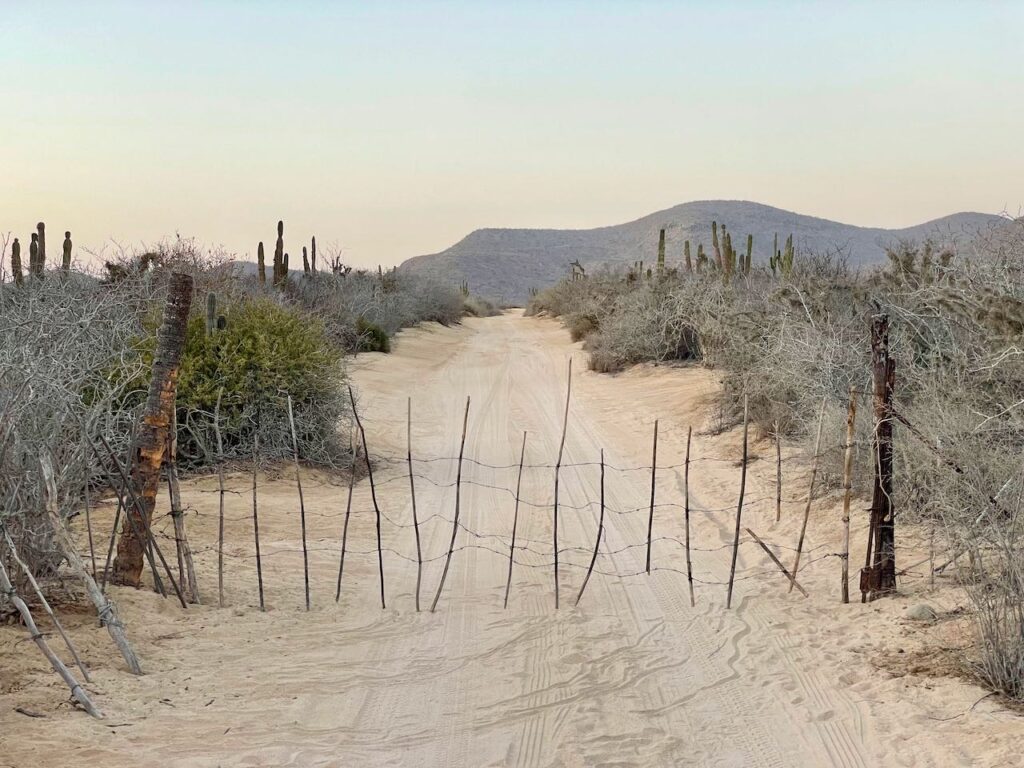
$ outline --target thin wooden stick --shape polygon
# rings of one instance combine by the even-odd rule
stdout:
[[[749,528],[746,528],[747,533],[754,539],[769,556],[789,581],[791,585],[795,586],[805,597],[809,596],[805,589],[798,583],[794,579],[782,563],[766,544]]]
[[[555,470],[553,509],[553,537],[555,609],[559,609],[559,557],[558,534],[559,488],[559,476],[566,438],[572,378],[572,358],[570,357],[568,365],[568,371],[566,397],[563,424]]]
[[[60,622],[27,564],[22,560],[6,527],[0,524],[0,531],[13,558],[32,587],[44,610],[50,618],[63,640],[75,663],[81,672],[86,682],[91,682],[91,678],[78,653],[76,648]]]
[[[421,610],[420,598],[421,594],[422,570],[422,555],[420,534],[416,503],[414,476],[412,452],[411,415],[411,396],[407,400],[407,454],[409,474],[411,505],[417,557],[417,576],[415,594],[415,604],[417,613]]]
[[[352,434],[350,429],[350,451],[352,455],[352,461],[350,469],[350,477],[348,490],[348,494],[343,527],[336,593],[336,604],[340,599],[342,579],[347,543],[347,536],[352,505],[353,494],[355,481],[355,470],[356,464],[359,454],[359,446],[353,447]]]
[[[841,599],[844,604],[849,604],[849,557],[850,535],[850,510],[852,490],[853,451],[854,445],[856,408],[856,397],[853,386],[850,390],[847,420],[845,453],[844,458],[844,479],[843,484],[844,492],[842,516],[843,528],[841,558]]]
[[[823,398],[820,411],[811,472],[805,508],[792,574],[790,592],[797,576],[812,503],[814,487],[818,468],[821,438],[826,402],[826,398]]]
[[[84,499],[84,506],[91,565],[93,579],[95,580],[97,576],[96,571],[96,559],[93,532],[91,520],[91,504],[89,484],[89,475],[87,457],[87,453],[83,444],[83,459],[85,464],[83,493]]]
[[[184,523],[184,509],[181,501],[180,484],[177,468],[176,454],[177,450],[176,406],[172,411],[169,429],[169,443],[165,458],[171,507],[171,514],[175,535],[176,550],[179,568],[179,582],[183,591],[192,603],[199,603],[200,599],[194,565]]]
[[[253,436],[253,450],[252,491],[252,513],[254,536],[260,610],[266,612],[260,546],[258,512],[258,500],[257,479],[259,467],[259,417],[257,409],[257,421]]]
[[[377,500],[371,462],[365,432],[358,414],[352,388],[348,387],[353,414],[361,439],[371,492],[371,497],[376,517],[376,531],[381,605],[382,609],[386,609],[383,559],[382,554],[381,531],[381,513]]]
[[[782,478],[781,442],[781,438],[779,432],[779,424],[777,420],[774,426],[774,430],[776,457],[776,497],[775,501],[776,513],[776,523],[781,521]]]
[[[431,613],[435,612],[448,572],[454,549],[459,522],[460,512],[460,495],[462,468],[470,405],[470,397],[467,396],[458,461],[457,472],[455,507],[451,539],[439,584],[431,606]]]
[[[134,516],[129,513],[126,506],[125,518],[129,523],[137,539],[142,542],[148,542],[159,559],[181,605],[183,609],[187,609],[187,603],[180,586],[175,579],[164,555],[153,535],[149,520],[142,513],[142,503],[135,492],[127,472],[118,459],[115,453],[104,436],[99,434],[99,439],[107,451],[111,461],[120,474],[126,490],[142,521],[143,532],[139,532]],[[153,574],[157,573],[156,565],[150,552],[148,556]],[[162,584],[158,584],[159,588],[164,595]]]
[[[88,695],[77,681],[72,673],[50,648],[43,635],[38,629],[27,605],[14,589],[1,559],[0,562],[0,590],[19,611],[30,637],[36,644],[54,669],[61,677],[71,690],[71,694],[90,715],[96,718],[102,718],[102,714],[93,703]]]
[[[596,563],[598,555],[600,543],[603,535],[603,526],[605,510],[605,473],[604,450],[600,450],[600,505],[599,522],[592,557],[586,574],[576,599],[576,603],[577,607],[590,578]]]
[[[685,540],[687,574],[691,607],[695,607],[695,597],[691,557],[690,534],[690,506],[689,483],[690,457],[692,426],[688,426],[684,474],[684,506]]]
[[[514,513],[510,548],[509,555],[509,566],[503,607],[507,609],[511,585],[515,546],[517,532],[518,518],[520,499],[521,483],[525,453],[525,448],[527,436],[527,432],[523,431],[523,436],[516,488]]]
[[[655,505],[656,483],[657,455],[658,433],[658,420],[655,420],[654,425],[651,479],[649,519],[648,524],[646,558],[646,573],[650,575],[651,569],[651,557],[654,513]]]
[[[100,589],[105,594],[108,575],[110,572],[114,548],[116,544],[118,527],[123,506],[123,498],[118,490],[118,501],[112,526],[104,568],[102,573]]]
[[[217,448],[217,464],[219,497],[218,520],[218,606],[224,608],[224,554],[225,488],[223,462],[223,449],[222,436],[219,424],[219,413],[223,391],[222,387],[218,393],[214,414],[214,426]]]
[[[119,618],[115,604],[107,598],[89,574],[60,518],[56,502],[57,496],[56,483],[50,458],[44,454],[39,460],[44,483],[44,504],[53,534],[55,543],[66,559],[70,568],[83,583],[87,593],[97,610],[101,623],[106,626],[108,632],[133,674],[142,675],[142,670],[139,661],[127,638],[124,626]]]
[[[748,399],[745,393],[744,401],[743,456],[742,454],[741,478],[734,539],[727,595],[727,610],[731,606],[741,527],[742,511],[745,489],[748,455]]]
[[[297,437],[294,420],[291,395],[287,393],[287,409],[292,441],[293,453],[297,488],[299,497],[304,576],[305,598],[305,607],[308,612],[311,606],[306,523],[306,518],[300,470]]]

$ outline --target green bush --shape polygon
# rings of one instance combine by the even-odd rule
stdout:
[[[390,341],[387,332],[380,326],[361,317],[357,320],[357,332],[359,340],[358,351],[367,352],[381,352],[386,353],[390,351]]]
[[[281,305],[266,297],[240,301],[226,308],[227,327],[207,336],[204,317],[198,315],[190,318],[178,386],[179,460],[187,464],[203,464],[213,457],[216,445],[212,417],[220,394],[220,423],[225,456],[251,456],[254,431],[258,423],[262,455],[289,455],[291,447],[287,410],[287,395],[292,398],[301,456],[306,460],[328,463],[343,454],[336,428],[347,407],[341,352],[328,340],[322,323],[297,309]],[[144,360],[138,380],[133,383],[133,397],[145,398],[156,337],[151,331],[135,348]]]

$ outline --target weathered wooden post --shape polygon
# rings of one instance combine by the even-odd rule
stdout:
[[[743,445],[740,486],[734,538],[727,595],[727,610],[731,605],[741,529],[741,522],[746,480],[748,457],[748,398],[745,393],[744,398]]]
[[[470,398],[467,395],[457,467],[455,506],[451,539],[438,587],[431,606],[431,613],[435,612],[440,597],[444,586],[453,554],[460,520],[461,486],[462,469],[470,406]]]
[[[893,485],[892,401],[895,373],[895,361],[889,356],[889,320],[886,314],[878,314],[872,320],[872,367],[874,428],[874,482],[871,511],[873,541],[871,566],[862,574],[862,591],[867,593],[869,599],[896,591],[896,584]]]
[[[417,557],[417,576],[415,594],[415,604],[417,613],[421,610],[420,598],[421,594],[422,572],[422,551],[418,517],[416,503],[412,450],[411,419],[411,396],[407,400],[407,457],[410,487],[411,505]],[[313,254],[315,260],[315,237],[313,243]]]
[[[797,576],[804,543],[813,499],[813,495],[819,462],[820,448],[824,416],[827,399],[823,398],[820,411],[810,477],[804,514],[796,551],[789,591],[792,591]]]
[[[692,426],[688,426],[684,475],[684,507],[685,541],[686,563],[691,607],[695,607],[695,599],[691,556],[690,513],[689,476]]]
[[[856,409],[856,390],[852,385],[849,390],[849,400],[847,418],[846,441],[844,459],[844,477],[843,484],[844,492],[842,518],[843,528],[842,549],[840,554],[841,560],[841,598],[843,603],[849,603],[849,553],[850,531],[850,510],[852,491],[852,478]]]
[[[657,455],[658,433],[658,420],[655,420],[654,425],[652,458],[649,515],[647,537],[646,559],[645,572],[649,575],[651,571],[651,555],[653,535],[653,526],[656,492]]]
[[[379,572],[380,596],[382,609],[386,608],[384,572],[382,553],[381,526],[381,513],[377,499],[372,466],[365,431],[358,414],[352,388],[348,387],[353,415],[360,435],[371,493],[371,497],[376,517],[376,531]]]
[[[126,509],[126,517],[135,516],[142,531],[148,531],[156,500],[163,462],[167,449],[181,359],[185,344],[187,322],[193,294],[193,281],[191,276],[181,273],[171,273],[162,324],[159,328],[149,393],[139,430],[138,441],[131,470],[131,482],[138,490],[139,506]],[[113,579],[115,583],[139,587],[146,542],[135,534],[135,526],[126,526],[122,530],[113,567]]]
[[[570,398],[571,394],[572,370],[572,359],[570,358],[568,365],[567,387],[563,426],[555,469],[553,507],[553,540],[555,609],[559,609],[559,557],[558,534],[559,488],[559,478],[566,437]]]
[[[509,566],[503,607],[507,608],[511,584],[514,559],[515,546],[518,523],[522,474],[525,455],[525,448],[527,436],[527,432],[523,431],[523,436],[515,496],[515,501],[511,541],[509,553]]]
[[[592,557],[587,571],[576,599],[576,605],[578,605],[594,569],[599,552],[600,543],[603,536],[604,526],[605,504],[605,470],[604,451],[602,447],[600,454],[600,503],[599,520]]]

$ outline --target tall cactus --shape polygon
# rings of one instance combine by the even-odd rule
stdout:
[[[38,277],[40,273],[39,264],[39,250],[38,233],[32,233],[29,250],[29,275],[32,277]]]
[[[63,243],[62,264],[62,271],[65,273],[69,272],[71,266],[72,252],[72,247],[71,232],[66,230]]]
[[[753,236],[752,234],[748,234],[747,239],[746,255],[743,273],[749,275],[752,267]]]
[[[729,279],[735,271],[736,261],[736,254],[731,241],[731,235],[723,224],[722,228],[721,247],[722,253],[721,257],[725,278]]]
[[[310,264],[308,256],[308,252],[306,246],[302,247],[303,268],[303,272],[305,276],[310,276]]]
[[[723,269],[723,259],[719,241],[717,221],[712,221],[712,245],[715,256],[715,266],[719,269]]]
[[[14,281],[16,285],[22,285],[24,280],[22,269],[21,254],[21,246],[18,238],[14,238],[12,245],[11,260],[11,266]]]
[[[782,253],[780,263],[782,274],[787,277],[791,275],[793,268],[795,252],[793,244],[793,237],[791,233],[787,238],[784,252]]]
[[[311,264],[311,270],[314,275],[317,271],[317,261],[316,240],[314,235],[311,240],[310,258]]]
[[[273,284],[277,287],[284,279],[287,272],[285,265],[285,258],[283,236],[284,227],[283,221],[279,221],[277,227],[277,238],[275,247],[273,267]]]
[[[206,309],[206,336],[212,336],[217,328],[217,298],[216,293],[211,291],[207,294]]]
[[[45,225],[42,221],[37,224],[38,240],[38,276],[42,277],[45,271],[46,255],[45,232]]]
[[[289,266],[289,254],[285,252],[283,256],[282,267],[282,273],[280,282],[283,284],[287,282],[290,267]]]
[[[261,240],[258,244],[257,255],[257,270],[258,280],[261,285],[265,285],[266,281],[266,275],[265,254],[263,242]]]
[[[661,228],[659,234],[659,239],[657,259],[657,270],[659,274],[663,273],[665,269],[665,254],[666,232],[665,228]]]
[[[702,243],[698,243],[696,266],[696,272],[701,273],[708,264],[708,258],[706,254]]]
[[[690,244],[689,240],[684,240],[684,257],[685,269],[687,273],[693,273],[693,265],[691,259],[691,255]]]

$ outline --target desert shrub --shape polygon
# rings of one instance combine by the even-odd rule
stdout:
[[[301,455],[307,460],[331,464],[344,453],[337,427],[347,410],[341,350],[331,344],[321,322],[302,311],[264,297],[241,299],[225,308],[227,327],[208,336],[204,317],[195,314],[190,318],[178,387],[179,461],[187,466],[208,463],[214,454],[213,412],[221,397],[220,420],[225,456],[251,456],[254,430],[259,426],[261,453],[270,456],[290,455],[291,441],[286,408],[286,394],[292,397]],[[145,398],[156,335],[149,329],[134,345],[141,362],[131,369],[140,372],[127,388],[134,397]]]
[[[465,297],[463,303],[465,315],[477,317],[490,317],[500,314],[500,310],[494,303],[487,299],[476,295],[470,295]]]
[[[571,339],[575,342],[584,340],[593,333],[598,330],[598,319],[593,313],[586,313],[574,312],[564,316],[564,322],[570,333]]]
[[[386,353],[390,351],[390,341],[387,333],[380,326],[370,322],[363,318],[358,318],[356,326],[356,331],[359,337],[359,344],[358,351],[369,352],[381,352]]]

